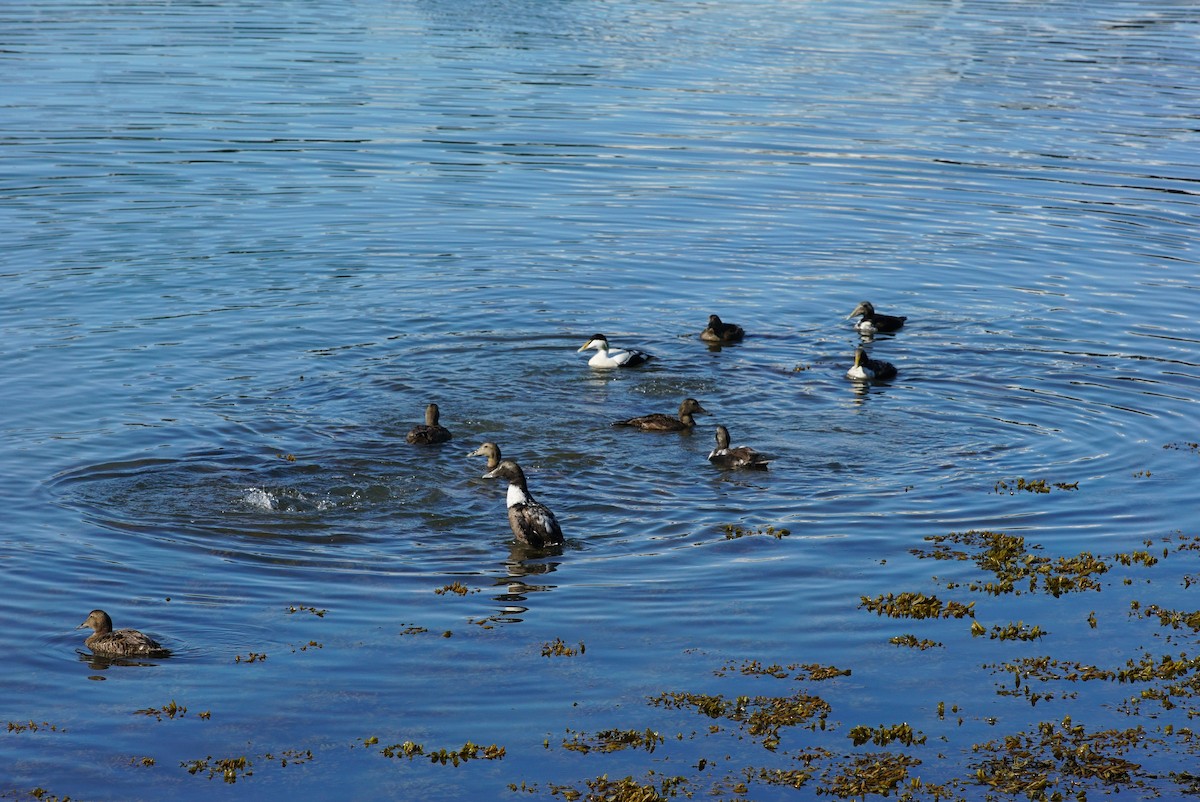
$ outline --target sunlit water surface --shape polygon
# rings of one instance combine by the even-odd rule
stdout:
[[[1028,654],[1109,666],[1184,649],[1130,603],[1189,611],[1194,557],[1103,576],[1101,592],[992,596],[946,585],[981,578],[970,563],[917,560],[926,537],[983,529],[1023,536],[1045,556],[1110,555],[1197,534],[1200,301],[1196,236],[1200,14],[1179,2],[483,2],[63,2],[2,6],[0,371],[4,693],[0,702],[0,792],[92,799],[331,798],[540,799],[604,774],[652,783],[680,775],[699,796],[793,799],[816,793],[753,780],[757,768],[802,769],[799,753],[828,749],[831,765],[887,750],[923,761],[909,772],[930,782],[971,781],[982,759],[970,746],[1071,716],[1090,730],[1187,724],[1191,701],[1157,719],[1121,708],[1137,686],[1054,688],[1059,697],[1032,706],[997,663]],[[785,727],[775,752],[733,721],[649,704],[663,692],[783,696],[799,688],[831,704],[825,728]],[[468,452],[487,439],[524,464],[533,492],[556,511],[568,538],[560,553],[530,554],[512,541],[501,487]],[[863,608],[860,598],[910,591],[971,603],[982,626],[1039,625],[1051,635],[1030,643],[971,637],[970,620],[893,620]],[[161,639],[175,654],[144,666],[93,661],[75,628],[95,606]],[[861,389],[843,379],[859,339],[843,316],[861,299],[910,317],[905,329],[867,345],[901,372],[890,384]],[[656,435],[611,428],[611,420],[675,407],[692,395],[711,412],[691,435]],[[721,474],[706,462],[715,423],[777,460],[767,472]],[[658,357],[637,371],[595,372],[575,349],[594,331]],[[1168,740],[1131,756],[1152,788],[1174,795],[1184,742]],[[666,738],[657,748],[585,753],[563,744],[604,731],[651,728]],[[852,674],[813,683],[742,674],[746,662],[835,666]],[[505,756],[449,765],[382,751],[407,740],[430,752],[497,745]],[[929,738],[924,746],[852,744],[850,728],[908,723]],[[695,337],[712,311],[747,328],[744,344],[711,351]],[[421,449],[403,440],[433,400],[453,442]],[[252,764],[227,784],[215,761],[240,757]],[[944,645],[921,651],[888,642],[906,632]],[[1010,492],[1019,479],[1047,481],[1052,493]]]

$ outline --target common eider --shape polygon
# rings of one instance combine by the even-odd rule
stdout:
[[[854,327],[862,334],[873,334],[877,332],[893,332],[902,327],[907,319],[907,316],[896,316],[877,313],[870,301],[861,301],[847,317],[847,319],[857,316],[861,316],[860,321]]]
[[[730,448],[730,437],[727,428],[719,424],[716,428],[716,440],[717,446],[708,456],[709,461],[723,469],[751,469],[766,470],[773,457],[762,454],[747,446],[742,446]]]
[[[690,430],[696,425],[692,414],[707,414],[707,412],[695,398],[687,398],[681,403],[677,417],[659,413],[655,413],[614,422],[612,426],[628,426],[638,428],[644,431],[660,431],[665,432]]]
[[[578,349],[577,353],[593,349],[598,352],[588,360],[588,365],[593,368],[604,368],[633,367],[643,364],[653,357],[649,354],[635,349],[619,349],[611,350],[605,335],[597,333]]]
[[[865,350],[861,347],[856,349],[855,354],[854,364],[846,373],[847,378],[857,381],[869,381],[873,380],[884,381],[894,378],[897,374],[897,368],[889,362],[869,358]]]
[[[742,327],[735,324],[722,322],[718,315],[710,314],[707,327],[700,334],[700,338],[706,342],[717,343],[731,343],[741,341],[744,337],[745,333]]]
[[[437,404],[431,403],[426,407],[424,424],[415,426],[406,436],[407,442],[411,444],[434,444],[449,441],[452,437],[450,431],[439,424],[439,409]]]
[[[549,508],[533,499],[528,490],[525,476],[519,465],[511,460],[502,460],[496,468],[484,474],[482,478],[499,478],[509,481],[506,499],[510,526],[517,540],[537,549],[561,545],[565,542],[561,529],[554,515]]]
[[[75,629],[89,627],[94,630],[93,634],[85,639],[85,644],[95,655],[121,657],[166,657],[170,652],[153,639],[139,631],[131,629],[124,629],[113,631],[111,618],[104,610],[92,610],[86,620]]]
[[[496,469],[500,462],[501,457],[501,453],[497,444],[490,442],[485,442],[476,450],[470,453],[466,456],[483,456],[487,458],[487,469],[490,471]]]

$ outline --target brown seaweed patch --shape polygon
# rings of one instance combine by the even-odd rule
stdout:
[[[993,531],[972,530],[965,532],[925,537],[925,540],[934,544],[931,550],[912,549],[911,553],[921,558],[972,561],[982,570],[993,574],[995,581],[967,583],[967,589],[997,595],[1020,592],[1017,588],[1018,583],[1026,584],[1028,592],[1036,592],[1039,588],[1056,597],[1069,592],[1100,589],[1101,585],[1095,577],[1109,571],[1110,565],[1086,551],[1072,557],[1051,558],[1034,554],[1038,546],[1027,547],[1023,537]],[[1138,552],[1146,557],[1127,556],[1131,561],[1144,562],[1150,555]],[[952,549],[948,544],[962,546],[969,550]]]
[[[7,731],[16,733],[27,732],[36,732],[43,729],[58,732],[66,732],[66,728],[62,728],[48,722],[44,722],[38,723],[31,720],[25,722],[17,722],[11,721],[7,722]]]
[[[29,791],[28,796],[32,799],[40,800],[38,802],[73,802],[72,798],[68,796],[55,796],[45,789],[39,786]],[[8,798],[9,793],[0,794],[0,798]]]
[[[308,612],[315,616],[323,618],[329,610],[323,609],[319,609],[313,606],[293,605],[289,605],[285,610],[290,614],[294,614],[298,612]]]
[[[1052,487],[1064,491],[1078,490],[1079,482],[1069,483],[1062,482],[1048,483],[1045,479],[1027,480],[1021,476],[1009,483],[1006,479],[998,481],[994,487],[993,492],[1014,495],[1018,492],[1028,492],[1038,494],[1049,494]]]
[[[480,746],[468,741],[459,749],[455,750],[440,749],[435,751],[426,751],[424,746],[410,740],[381,748],[380,753],[389,758],[407,758],[426,757],[433,763],[457,766],[461,763],[476,759],[495,760],[503,759],[506,753],[506,748],[496,745]]]
[[[149,708],[136,710],[135,713],[154,717],[160,721],[165,717],[172,719],[186,715],[187,707],[178,705],[173,699],[168,704],[158,708]]]
[[[150,767],[156,765],[156,759],[148,756],[139,757],[135,756],[130,758],[129,764],[133,766]]]
[[[542,656],[546,657],[555,656],[561,656],[568,657],[583,654],[586,650],[585,644],[581,641],[576,648],[569,647],[561,638],[557,638],[552,642],[543,644],[541,651]]]
[[[1124,730],[1115,729],[1089,734],[1082,726],[1073,725],[1069,715],[1059,724],[1044,721],[1038,724],[1035,732],[1010,735],[1002,739],[974,745],[975,754],[990,754],[976,767],[975,778],[978,783],[1004,793],[1022,795],[1031,800],[1065,799],[1067,794],[1080,794],[1079,785],[1096,782],[1119,791],[1123,786],[1143,786],[1140,765],[1125,759],[1124,755],[1145,740],[1145,731],[1141,726]]]
[[[854,755],[844,767],[843,773],[832,773],[826,778],[826,785],[818,792],[845,798],[864,798],[869,794],[886,796],[897,789],[908,777],[909,768],[921,765],[921,761],[908,755],[892,753]]]
[[[269,753],[262,755],[263,759],[273,761],[278,761],[281,767],[287,767],[289,763],[298,765],[306,763],[314,759],[314,757],[311,750],[304,750],[288,749],[281,752],[278,756]]]
[[[857,725],[849,729],[848,736],[856,747],[870,742],[879,747],[884,747],[893,742],[898,742],[906,746],[925,744],[928,738],[923,734],[914,730],[907,722],[896,725],[888,726],[881,725],[874,728],[863,725]]]
[[[316,641],[311,640],[297,648],[292,649],[293,654],[297,651],[306,651],[310,649],[322,649],[324,645]]]
[[[1178,629],[1182,626],[1187,626],[1195,632],[1200,632],[1200,611],[1187,612],[1165,609],[1153,604],[1147,607],[1142,613],[1146,618],[1157,617],[1162,626]]]
[[[793,678],[799,680],[820,681],[840,676],[851,676],[851,670],[817,664],[790,664],[786,667],[776,664],[764,667],[759,660],[743,660],[741,664],[729,663],[714,671],[715,676],[723,677],[735,672],[748,676],[770,676],[780,679]]]
[[[246,656],[236,655],[234,661],[236,663],[249,663],[262,662],[267,659],[267,655],[264,653],[249,652]]]
[[[434,593],[438,595],[444,595],[448,593],[453,593],[460,596],[464,596],[472,592],[480,592],[480,590],[471,591],[469,587],[458,581],[452,583],[435,589]]]
[[[630,775],[618,780],[609,780],[607,774],[585,781],[586,792],[575,787],[550,784],[550,792],[552,796],[560,796],[569,802],[584,800],[588,802],[659,802],[683,794],[688,797],[688,779],[682,776],[663,776],[651,771],[646,782],[639,782]],[[656,776],[661,778],[655,782]]]
[[[1190,451],[1193,453],[1200,453],[1200,443],[1194,442],[1181,441],[1181,442],[1170,443],[1163,446],[1164,449],[1173,450],[1185,450]]]
[[[211,755],[203,759],[188,761],[182,761],[180,765],[193,775],[207,770],[210,781],[219,773],[226,784],[235,784],[239,777],[253,776],[252,763],[246,756],[214,759]]]
[[[879,615],[894,618],[935,619],[960,619],[966,617],[974,617],[974,602],[965,605],[956,601],[943,602],[935,596],[930,596],[920,593],[903,592],[899,594],[890,593],[872,598],[865,596],[860,597],[861,601],[859,606]]]
[[[652,754],[658,745],[662,744],[665,739],[658,731],[647,728],[641,731],[633,729],[627,730],[614,729],[601,731],[592,736],[567,730],[571,739],[564,739],[563,748],[585,754],[594,750],[602,752],[620,751],[628,748],[641,749]]]
[[[935,641],[928,639],[917,639],[913,634],[905,634],[900,636],[896,636],[889,639],[890,643],[920,650],[924,650],[945,646],[942,642]]]
[[[1019,621],[1002,627],[997,624],[990,629],[989,639],[1006,641],[1017,640],[1032,641],[1050,634],[1037,625],[1030,627]]]
[[[727,524],[723,526],[724,539],[731,540],[749,536],[759,536],[764,535],[780,539],[791,534],[789,529],[768,525],[764,527],[751,528],[733,524]]]
[[[750,735],[759,739],[764,748],[773,751],[779,746],[781,728],[802,725],[810,731],[825,730],[831,707],[823,698],[798,692],[789,696],[776,697],[762,696],[739,696],[731,700],[719,695],[696,694],[685,692],[665,692],[649,699],[650,705],[671,709],[692,708],[711,719],[723,719],[736,724]]]

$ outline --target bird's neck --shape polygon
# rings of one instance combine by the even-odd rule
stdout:
[[[507,492],[507,506],[510,507],[520,504],[528,503],[528,494],[518,485],[514,483],[510,483]]]

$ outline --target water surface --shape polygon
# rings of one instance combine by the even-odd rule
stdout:
[[[1188,696],[1170,710],[1132,705],[1141,684],[1047,682],[1052,699],[1030,700],[997,665],[1040,654],[1112,669],[1191,646],[1145,608],[1189,611],[1197,499],[1197,180],[1198,15],[1187,3],[474,2],[64,3],[0,8],[4,165],[0,186],[3,461],[4,651],[10,654],[2,718],[12,726],[0,745],[0,792],[91,799],[330,796],[457,799],[550,797],[604,775],[731,798],[807,798],[871,754],[916,758],[908,774],[980,799],[978,745],[1070,717],[1091,732],[1146,728],[1123,790],[1139,798],[1188,787],[1173,771],[1192,762]],[[1049,558],[1093,552],[1111,566],[1098,591],[988,595],[957,584],[980,578],[971,562],[918,560],[926,538],[971,530],[1012,533]],[[518,460],[568,535],[562,553],[531,554],[511,541],[500,488],[467,453],[487,439]],[[652,703],[664,693],[786,696],[800,689],[830,704],[825,727],[785,726],[773,751],[738,721]],[[107,665],[87,656],[75,626],[95,606],[158,637],[176,653],[149,666]],[[860,600],[905,591],[972,603],[981,626],[1037,625],[1051,634],[1029,642],[971,636],[970,619],[898,620],[874,615]],[[842,377],[860,340],[843,316],[862,298],[910,319],[902,332],[867,344],[901,371],[890,384],[857,388]],[[610,428],[612,420],[675,408],[690,395],[712,412],[692,434],[659,436]],[[715,423],[777,460],[767,473],[722,474],[706,462]],[[575,349],[596,331],[657,356],[638,371],[592,372]],[[565,745],[603,731],[650,729],[666,739],[655,748],[585,753]],[[505,754],[449,765],[384,752],[408,740],[428,752],[497,745]],[[928,737],[926,745],[854,745],[850,729],[907,724]],[[433,400],[455,440],[423,450],[403,442]],[[748,329],[745,343],[711,351],[695,337],[712,311]],[[743,673],[748,663],[833,666],[852,673],[818,681]],[[795,770],[823,749],[816,777],[802,790],[770,784],[758,770]],[[1124,567],[1111,558],[1146,546],[1162,563]],[[240,757],[252,764],[227,785],[216,761]],[[888,642],[904,633],[943,644],[923,651]],[[1014,490],[1018,479],[1046,481],[1049,494]]]

